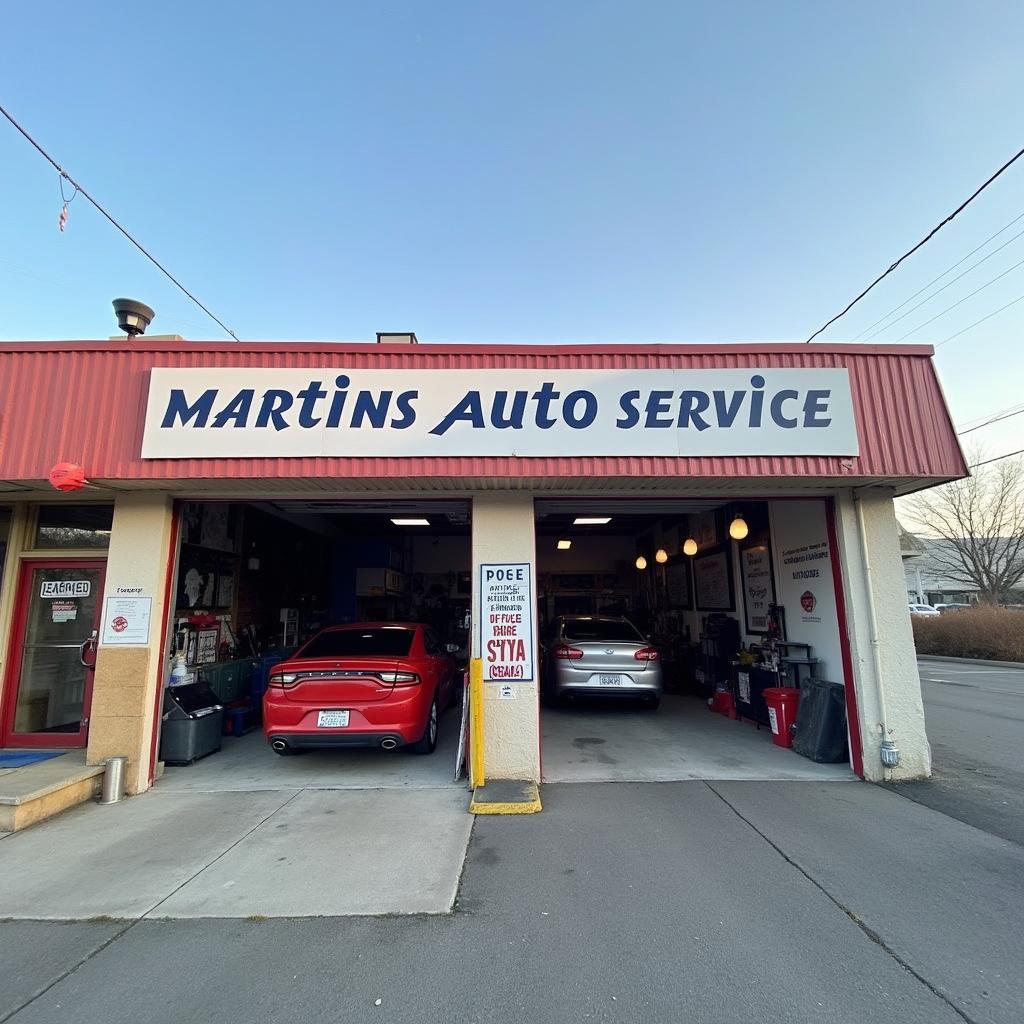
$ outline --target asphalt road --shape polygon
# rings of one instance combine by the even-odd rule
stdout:
[[[900,784],[890,788],[903,795],[990,833],[1024,845],[1024,670],[951,662],[923,661],[919,663],[928,734],[932,747],[934,776],[929,782]]]
[[[112,922],[0,922],[0,1020],[20,1024],[205,1024],[377,1021],[388,1024],[534,1022],[541,1024],[774,1021],[780,1024],[857,1024],[885,1019],[914,1024],[1018,1024],[1024,1017],[1024,980],[1019,969],[1020,922],[1024,914],[1024,849],[877,787],[858,782],[697,782],[552,785],[544,788],[545,811],[535,816],[476,820],[455,913],[444,916]],[[415,859],[417,836],[409,834],[408,855]]]

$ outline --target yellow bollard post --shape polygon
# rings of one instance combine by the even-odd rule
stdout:
[[[484,760],[484,734],[483,677],[482,658],[473,658],[470,662],[470,685],[469,689],[470,707],[470,779],[473,790],[485,784]]]

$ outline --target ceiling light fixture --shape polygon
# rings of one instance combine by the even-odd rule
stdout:
[[[686,539],[683,545],[683,553],[688,556],[694,556],[698,550],[698,546],[696,540],[692,537]]]
[[[569,539],[561,539],[557,541],[557,550],[569,550],[571,547],[572,541]]]
[[[391,523],[397,526],[430,526],[430,521],[425,518],[391,518]]]
[[[611,521],[611,516],[599,517],[595,516],[593,517],[575,517],[573,525],[605,525]]]
[[[638,570],[642,571],[646,569],[648,564],[646,557],[641,555],[636,558],[635,565]]]
[[[736,514],[730,525],[729,530],[730,537],[737,541],[742,540],[748,536],[749,528],[745,520],[741,514],[737,513]]]
[[[659,564],[663,564],[667,562],[669,557],[667,551],[660,547],[655,554],[655,559]]]

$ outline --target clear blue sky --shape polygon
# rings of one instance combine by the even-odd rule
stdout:
[[[372,339],[374,331],[415,329],[425,342],[708,342],[803,339],[1024,144],[1023,8],[1019,3],[693,4],[680,2],[426,3],[74,4],[55,1],[7,10],[0,56],[1,99],[46,148],[243,339]],[[61,236],[58,176],[7,123],[0,123],[0,339],[101,337],[115,332],[110,299],[127,294],[155,306],[154,332],[217,339],[224,336],[79,197]],[[941,348],[937,361],[955,416],[961,423],[1024,401],[1023,303]],[[1024,210],[1024,161],[827,336],[831,341],[851,338]],[[907,340],[938,341],[1024,292],[1024,266]],[[876,340],[894,340],[1024,257],[1024,236]],[[1020,445],[1024,417],[977,433],[995,455]]]

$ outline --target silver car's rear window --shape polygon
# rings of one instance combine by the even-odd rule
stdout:
[[[561,634],[567,639],[580,642],[643,642],[643,637],[630,622],[622,620],[582,619],[578,620],[566,620]]]

